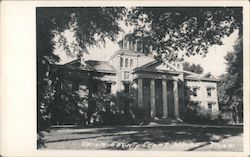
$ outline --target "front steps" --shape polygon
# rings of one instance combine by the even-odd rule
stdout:
[[[144,122],[142,122],[138,125],[164,125],[179,124],[186,124],[179,118],[176,119],[172,118],[163,118],[161,119],[154,119]]]

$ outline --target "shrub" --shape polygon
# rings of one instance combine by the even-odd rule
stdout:
[[[134,118],[130,115],[132,114],[126,114],[119,112],[101,112],[99,113],[100,117],[100,121],[97,123],[100,125],[123,125],[134,124],[135,122]]]
[[[229,122],[230,118],[230,116],[224,113],[222,113],[219,111],[211,111],[208,109],[204,107],[199,105],[195,105],[191,103],[190,103],[186,109],[186,110],[184,113],[184,119],[187,123],[200,124],[226,124]]]

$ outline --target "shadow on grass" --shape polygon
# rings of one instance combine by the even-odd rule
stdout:
[[[101,128],[101,127],[89,130],[84,128],[83,131],[72,128],[68,133],[68,135],[72,135],[76,138],[68,138],[62,137],[58,139],[44,141],[45,144],[49,143],[70,141],[81,140],[95,139],[100,142],[100,141],[113,142],[120,142],[129,144],[135,142],[138,144],[143,144],[146,142],[157,144],[168,143],[188,142],[189,143],[205,142],[205,144],[200,145],[196,147],[190,149],[187,151],[192,151],[210,144],[212,142],[218,142],[222,140],[232,136],[236,136],[242,133],[243,129],[242,127],[234,128],[226,129],[228,128],[210,128],[202,127],[180,126],[167,126],[147,127],[142,126],[138,127],[111,127]],[[101,149],[116,150],[126,150],[130,147],[125,148],[109,146]],[[214,139],[214,135],[220,138],[218,139]]]

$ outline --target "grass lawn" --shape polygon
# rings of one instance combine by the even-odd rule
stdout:
[[[49,132],[43,132],[43,135],[42,139],[44,143],[42,149],[80,149],[85,150],[89,149],[94,150],[157,150],[168,151],[172,150],[177,151],[243,151],[243,127],[213,127],[193,126],[189,126],[133,126],[88,128],[54,128]]]

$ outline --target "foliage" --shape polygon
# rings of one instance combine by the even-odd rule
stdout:
[[[197,64],[198,65],[194,64],[191,64],[187,62],[184,62],[183,65],[183,69],[189,71],[196,73],[201,74],[203,73],[203,69],[201,65]]]
[[[114,42],[117,37],[118,33],[123,30],[119,27],[119,22],[126,14],[126,9],[122,7],[65,8],[47,8],[39,7],[37,11],[36,23],[37,29],[37,86],[38,94],[37,98],[38,126],[38,131],[45,128],[49,123],[52,114],[56,107],[60,107],[62,113],[75,113],[74,108],[76,97],[67,93],[62,93],[58,95],[64,95],[74,98],[74,101],[65,100],[65,102],[56,102],[57,93],[56,89],[57,79],[50,75],[50,65],[60,60],[59,56],[53,53],[56,42],[53,38],[58,37],[60,46],[64,49],[69,56],[76,56],[80,57],[84,53],[88,53],[88,47],[98,45],[101,43],[105,44],[106,37]],[[144,43],[151,47],[160,59],[166,59],[171,60],[178,58],[177,51],[186,50],[184,55],[188,56],[198,54],[205,55],[210,46],[216,44],[222,45],[221,39],[225,36],[229,36],[235,29],[239,29],[242,34],[242,8],[154,8],[140,7],[138,8],[133,8],[129,13],[127,17],[127,22],[135,26],[135,30],[130,38],[136,38],[141,37]],[[74,38],[75,42],[69,45],[64,33],[66,29],[74,33]],[[81,110],[85,111],[84,103]],[[100,96],[98,101],[101,101]]]
[[[74,8],[37,8],[37,49],[38,59],[42,59],[46,56],[52,61],[56,61],[60,59],[56,56],[53,53],[55,42],[53,39],[57,34],[59,37],[59,43],[71,56],[69,48],[77,46],[74,44],[69,46],[66,41],[66,37],[62,35],[65,30],[69,30],[73,32],[77,45],[80,50],[77,52],[82,53],[87,53],[87,47],[99,44],[99,42],[105,43],[105,37],[113,41],[117,38],[116,37],[121,30],[118,21],[122,19],[125,13],[126,9],[122,7],[114,7],[110,8],[108,7]],[[81,56],[83,54],[76,54]]]
[[[134,26],[134,32],[130,35],[132,39],[138,38],[142,38],[143,41],[149,48],[150,46],[159,59],[168,60],[182,59],[185,55],[187,56],[199,54],[205,56],[208,52],[208,48],[213,45],[222,45],[222,38],[231,34],[235,29],[239,29],[240,35],[242,32],[242,8],[224,7],[215,7],[211,8],[205,7],[204,8],[198,7],[193,8],[189,7],[184,8],[178,7],[174,8],[162,7],[136,7],[129,11],[127,23]]]
[[[242,122],[243,120],[243,42],[241,37],[236,43],[234,47],[234,51],[233,52],[229,52],[225,57],[226,62],[227,66],[227,73],[221,76],[221,81],[219,85],[218,84],[219,97],[220,109],[224,111],[230,111],[234,113],[235,122],[239,122],[238,121]]]
[[[189,123],[198,124],[227,124],[231,119],[230,115],[225,114],[227,113],[222,113],[219,111],[211,111],[203,106],[198,105],[198,106],[191,103],[190,103],[187,108],[185,112],[184,113],[184,120]]]
[[[50,69],[49,65],[54,63],[60,60],[59,56],[53,53],[54,51],[54,47],[56,43],[54,39],[55,37],[59,37],[58,41],[61,47],[63,47],[66,52],[69,56],[82,56],[82,53],[87,53],[87,47],[100,44],[100,42],[105,43],[105,37],[113,41],[115,40],[118,34],[121,30],[118,21],[122,19],[125,13],[126,9],[121,7],[114,7],[110,8],[106,7],[90,8],[51,8],[53,7],[46,8],[40,7],[36,9],[37,15],[36,19],[37,33],[37,80],[38,100],[37,98],[38,126],[38,131],[45,129],[49,125],[49,121],[51,114],[51,108],[55,107],[54,104],[54,89],[53,84],[54,79],[50,78],[49,73]],[[75,43],[69,45],[66,38],[63,34],[65,30],[69,30],[74,33],[74,37],[77,44]],[[74,53],[71,53],[70,48],[74,47]]]

